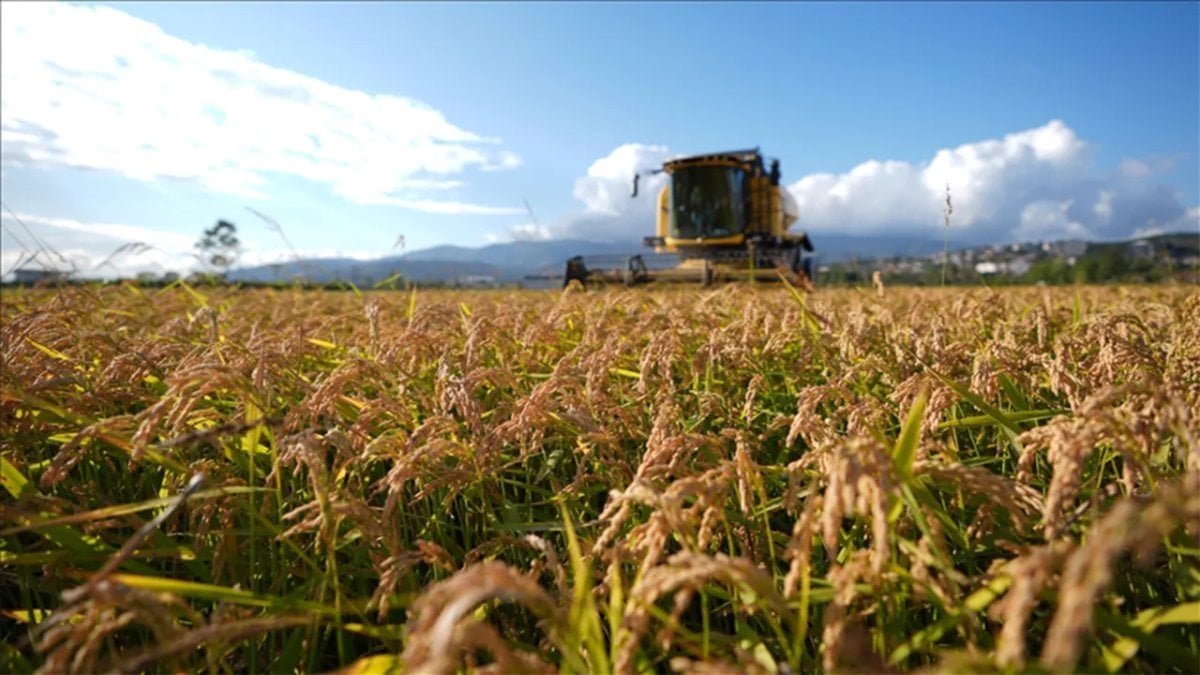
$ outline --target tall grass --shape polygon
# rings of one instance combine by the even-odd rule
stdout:
[[[775,288],[578,293],[339,293],[194,289],[182,283],[153,293],[132,286],[9,292],[0,297],[0,486],[5,492],[0,537],[3,672],[183,671],[212,672],[560,671],[579,672],[890,670],[1195,670],[1200,618],[1200,297],[1184,287],[1058,289],[833,291],[806,296]]]

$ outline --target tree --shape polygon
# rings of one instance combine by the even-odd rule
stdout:
[[[1048,284],[1069,284],[1072,280],[1072,273],[1071,266],[1064,260],[1060,258],[1045,258],[1034,263],[1025,277],[1025,281],[1036,282],[1044,282]]]
[[[1098,251],[1089,250],[1078,259],[1076,267],[1079,280],[1089,283],[1097,283],[1124,279],[1131,269],[1131,262],[1124,253],[1121,245],[1108,244],[1100,247]]]
[[[200,252],[197,256],[206,268],[217,270],[223,278],[236,261],[240,253],[240,242],[236,236],[237,230],[233,223],[223,220],[219,220],[212,228],[203,231],[203,237],[194,245]]]

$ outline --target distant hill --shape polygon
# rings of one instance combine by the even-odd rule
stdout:
[[[397,273],[418,282],[450,282],[468,277],[492,277],[496,282],[509,283],[522,280],[525,276],[550,270],[561,271],[567,259],[575,255],[596,255],[629,254],[640,252],[638,243],[593,242],[580,240],[546,240],[509,242],[474,248],[446,245],[414,251],[400,256],[390,256],[373,260],[362,260],[343,258],[324,258],[236,269],[229,274],[230,280],[260,282],[285,281],[301,276],[313,282],[349,281],[360,285],[379,281]]]
[[[367,261],[343,258],[327,258],[245,268],[231,271],[230,280],[259,282],[288,281],[300,275],[314,282],[349,281],[361,286],[375,283],[397,273],[417,282],[452,282],[469,277],[489,277],[499,283],[515,283],[532,274],[561,273],[566,260],[574,255],[595,256],[629,255],[649,251],[638,242],[600,242],[574,239],[506,242],[474,248],[445,245]],[[843,262],[855,257],[861,260],[897,257],[922,258],[941,252],[945,243],[941,239],[894,235],[878,235],[866,237],[813,232],[811,236],[820,263]],[[1173,233],[1154,237],[1175,246],[1196,246],[1197,236],[1184,233]],[[967,248],[964,243],[951,240],[951,251]],[[1093,242],[1092,246],[1104,246],[1120,242]]]
[[[325,258],[236,269],[229,274],[230,280],[259,282],[288,281],[300,275],[314,282],[351,281],[357,284],[373,283],[397,273],[419,282],[449,281],[468,276],[490,276],[503,283],[521,280],[526,275],[562,271],[566,260],[574,255],[595,256],[630,255],[649,251],[639,241],[621,242],[601,242],[572,239],[506,242],[475,248],[445,245],[367,261],[345,258]],[[832,261],[889,255],[925,255],[941,250],[942,242],[897,236],[863,237],[813,235],[819,259]]]
[[[1187,233],[1183,232],[1174,232],[1147,236],[1131,238],[1127,240],[1088,242],[1087,252],[1093,253],[1115,248],[1127,248],[1132,242],[1141,241],[1147,242],[1154,251],[1182,255],[1200,255],[1200,232]]]
[[[230,273],[229,278],[235,281],[286,281],[298,276],[322,283],[338,280],[359,284],[381,280],[397,273],[419,282],[452,282],[457,279],[482,276],[491,277],[502,284],[520,281],[527,275],[562,270],[567,259],[575,255],[614,255],[639,253],[644,250],[639,243],[596,242],[581,240],[544,240],[499,243],[476,248],[447,245],[418,250],[399,256],[391,256],[368,261],[340,258],[327,258],[238,269]]]
[[[823,233],[810,233],[810,237],[814,245],[816,254],[822,262],[839,262],[853,258],[878,258],[896,256],[919,257],[941,252],[945,244],[942,239],[918,237],[909,235],[875,235],[869,237]],[[950,248],[956,248],[963,244],[950,240]]]
[[[389,257],[367,261],[343,258],[329,258],[243,268],[231,271],[227,277],[232,281],[261,282],[288,281],[300,277],[315,283],[327,283],[336,281],[351,282],[361,286],[373,284],[396,274],[418,282],[445,282],[472,276],[489,276],[500,282],[512,282],[520,279],[525,274],[521,271],[484,263],[453,261],[432,261],[406,260],[401,257]]]
[[[405,261],[467,262],[488,264],[513,269],[528,270],[551,266],[558,268],[569,258],[575,255],[586,254],[590,255],[636,253],[641,246],[640,242],[600,242],[581,240],[565,239],[559,240],[520,241],[493,244],[477,248],[447,245],[414,251],[401,257]]]

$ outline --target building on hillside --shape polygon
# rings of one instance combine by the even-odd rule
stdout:
[[[1077,258],[1085,253],[1088,247],[1088,243],[1082,240],[1074,239],[1061,242],[1061,250],[1063,255],[1072,258]]]
[[[1021,256],[1010,260],[1006,264],[1006,272],[1011,276],[1022,276],[1028,273],[1032,267],[1032,263],[1029,258]]]
[[[17,284],[30,285],[44,282],[50,283],[62,281],[68,279],[69,273],[53,269],[37,268],[30,268],[26,267],[17,269],[13,271],[14,280]]]
[[[456,283],[461,286],[472,287],[493,287],[497,286],[496,280],[493,276],[485,275],[464,275],[456,278]]]
[[[1155,252],[1154,245],[1149,241],[1145,239],[1139,239],[1133,241],[1128,244],[1128,251],[1130,256],[1136,260],[1149,260],[1155,258]]]
[[[1007,260],[991,261],[984,261],[977,263],[974,267],[975,273],[982,276],[998,274],[1005,274],[1011,276],[1022,276],[1030,271],[1032,267],[1031,259],[1021,256]]]

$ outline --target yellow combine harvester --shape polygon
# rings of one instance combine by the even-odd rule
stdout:
[[[705,285],[724,280],[779,279],[781,274],[800,286],[811,287],[813,246],[805,233],[787,231],[798,218],[798,206],[788,191],[780,185],[779,161],[772,160],[768,169],[758,149],[689,156],[670,160],[649,174],[666,173],[670,178],[657,195],[657,234],[644,239],[645,245],[654,248],[656,256],[632,255],[620,260],[591,260],[579,255],[567,261],[563,285],[604,280],[632,285],[654,281],[700,282]],[[640,175],[634,174],[632,197],[637,198]]]

